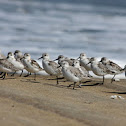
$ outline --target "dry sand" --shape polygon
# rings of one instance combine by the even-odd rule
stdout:
[[[121,80],[120,82],[116,82],[110,83],[110,79],[106,79],[104,85],[98,85],[99,82],[103,80],[99,79],[95,79],[91,82],[83,83],[82,89],[77,87],[73,91],[72,87],[68,88],[66,87],[72,82],[64,82],[64,80],[60,80],[60,84],[56,85],[55,77],[45,77],[38,75],[36,81],[34,81],[32,76],[26,78],[24,77],[8,77],[4,80],[0,80],[0,126],[125,126],[126,124],[126,80]],[[110,99],[110,95],[119,95],[125,98],[124,100],[118,99]]]

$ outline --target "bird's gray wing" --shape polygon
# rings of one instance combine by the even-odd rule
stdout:
[[[42,69],[38,63],[36,62],[38,61],[32,60],[31,61],[31,65],[36,68],[42,70]]]
[[[14,71],[18,71],[20,69],[15,68],[15,66],[10,62],[5,59],[0,59],[0,65],[1,65],[6,68],[9,69],[13,70]]]

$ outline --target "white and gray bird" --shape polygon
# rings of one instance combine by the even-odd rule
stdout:
[[[77,59],[73,61],[73,65],[74,67],[79,69],[85,77],[89,77],[88,71],[82,66],[80,66],[80,63]]]
[[[17,69],[17,71],[21,71],[19,70],[23,71],[24,67],[25,66],[21,63],[23,62],[18,61],[17,59],[16,61],[14,54],[11,52],[9,52],[7,56],[7,60],[13,64]],[[16,73],[12,74],[13,75]],[[15,70],[15,72],[16,72],[16,71]]]
[[[62,55],[59,55],[57,59],[56,59],[53,61],[58,60],[58,63],[60,66],[63,61],[67,61],[71,67],[73,64],[74,59],[66,57]]]
[[[43,67],[46,72],[50,75],[56,76],[57,80],[57,84],[59,84],[58,80],[58,76],[60,76],[62,74],[61,69],[59,66],[60,65],[55,62],[50,60],[49,54],[48,53],[44,53],[41,55],[43,56],[38,59],[43,59],[42,62]]]
[[[15,50],[14,54],[16,61],[20,62],[23,66],[24,64],[23,63],[23,59],[22,61],[23,57],[23,53],[19,50]],[[21,77],[23,73],[23,68],[22,71],[20,75]],[[24,66],[24,67],[25,67],[26,66]]]
[[[111,80],[111,84],[114,80],[114,78],[117,74],[121,74],[121,73],[125,72],[125,76],[126,74],[126,64],[123,69],[122,67],[121,67],[117,64],[110,60],[105,57],[102,57],[100,62],[102,62],[102,64],[106,66],[110,71],[112,71],[114,72],[110,74],[114,75],[112,79]]]
[[[86,54],[85,53],[81,53],[78,59],[80,59],[80,65],[84,67],[88,72],[91,71],[91,64],[87,64],[90,62],[90,58],[87,58]]]
[[[8,73],[18,71],[18,69],[10,62],[9,62],[7,58],[3,59],[0,59],[0,71],[1,71],[3,75],[2,74],[1,78],[5,79],[5,78],[7,74]]]
[[[102,84],[104,84],[104,77],[105,75],[114,73],[114,72],[110,70],[106,67],[100,62],[95,58],[93,57],[91,58],[89,63],[91,63],[91,69],[95,75],[99,76],[103,76],[103,80]]]
[[[22,59],[24,55],[23,54],[20,50],[15,50],[14,55],[16,60],[22,62]]]
[[[23,60],[25,67],[26,70],[31,73],[34,73],[35,77],[34,75],[34,80],[36,80],[36,73],[38,73],[38,72],[43,70],[37,62],[38,61],[36,61],[32,59],[31,58],[30,54],[29,53],[25,53],[24,56]]]
[[[87,77],[85,75],[85,73],[84,75],[80,69],[69,65],[70,64],[66,61],[63,61],[62,64],[62,71],[63,75],[65,78],[66,79],[72,82],[74,82],[74,84],[71,84],[67,87],[71,87],[69,86],[73,85],[73,89],[74,89],[77,82],[81,82],[81,80],[85,78],[87,79]]]

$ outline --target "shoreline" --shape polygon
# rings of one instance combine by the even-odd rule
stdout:
[[[24,77],[20,77],[19,78],[17,74],[15,77],[8,77],[4,80],[0,80],[0,120],[0,125],[5,126],[23,126],[21,125],[28,126],[28,125],[35,126],[33,125],[40,126],[42,125],[47,126],[62,126],[66,125],[73,126],[85,126],[83,125],[91,126],[89,125],[98,126],[109,126],[113,125],[117,126],[120,125],[122,126],[126,124],[125,116],[126,116],[125,111],[126,105],[126,95],[125,97],[126,91],[126,80],[122,79],[118,82],[110,83],[110,79],[105,79],[105,85],[98,85],[103,80],[95,77],[93,81],[87,83],[83,82],[83,86],[79,89],[77,85],[74,91],[71,86],[70,88],[66,87],[72,82],[64,82],[64,80],[59,80],[61,84],[56,85],[55,77],[38,75],[35,82],[32,76],[26,78]],[[119,95],[125,98],[124,100],[120,99],[110,99],[110,95]]]

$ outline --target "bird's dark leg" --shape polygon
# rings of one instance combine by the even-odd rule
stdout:
[[[73,84],[71,84],[66,87],[72,87],[70,86],[75,84]]]
[[[15,72],[10,76],[14,76],[16,74],[16,70]]]
[[[2,73],[4,72],[0,72],[0,75],[4,74]]]
[[[57,81],[57,86],[59,84],[58,77],[59,76],[56,76],[57,78],[56,77]]]
[[[81,87],[81,81],[79,81],[79,85],[78,85],[80,89]]]
[[[36,80],[36,73],[34,73],[34,80]]]
[[[23,69],[20,75],[20,77],[21,77],[23,73]]]
[[[103,79],[102,86],[104,83],[104,77],[103,75]]]
[[[75,88],[76,82],[74,82],[73,86],[73,90]]]
[[[111,80],[111,84],[114,80],[115,74]]]
[[[25,77],[28,77],[30,74],[28,71],[27,75],[23,76]]]
[[[0,76],[0,78],[4,78],[3,77],[5,73],[3,71],[1,75],[3,76]]]
[[[2,77],[4,80],[7,75],[6,71]]]

